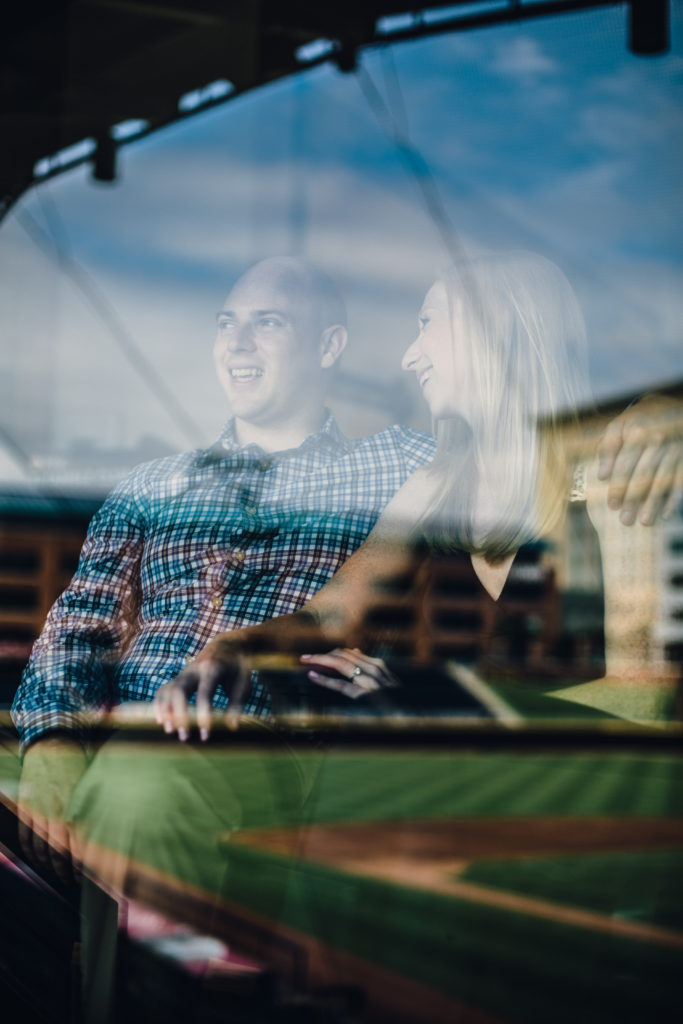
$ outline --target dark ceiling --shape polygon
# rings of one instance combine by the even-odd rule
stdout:
[[[115,174],[115,150],[124,140],[112,140],[112,127],[134,118],[140,122],[127,141],[228,98],[207,86],[218,81],[231,83],[230,97],[325,60],[334,59],[342,70],[352,70],[357,49],[425,35],[591,7],[615,5],[615,0],[430,0],[428,10],[395,0],[123,0],[15,0],[3,10],[2,42],[3,58],[0,81],[0,120],[3,154],[0,164],[0,216],[28,186],[87,159],[93,161],[96,176],[106,180]],[[667,0],[630,0],[632,33],[641,52],[660,52],[666,44]],[[320,40],[329,40],[327,53],[322,45],[302,55],[301,48]],[[179,108],[179,99],[189,93],[191,99]],[[83,140],[94,140],[75,150],[69,149]]]

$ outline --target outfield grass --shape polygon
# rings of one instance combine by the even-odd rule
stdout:
[[[565,720],[579,722],[611,719],[615,717],[607,712],[578,703],[560,700],[548,697],[549,687],[547,681],[535,683],[523,681],[519,679],[494,679],[486,678],[486,685],[525,719]],[[565,681],[562,686],[570,686],[572,681]]]
[[[627,919],[653,922],[663,927],[683,930],[683,850],[608,853],[584,853],[579,855],[548,857],[527,857],[515,860],[480,861],[469,866],[459,878],[521,894],[586,908]]]

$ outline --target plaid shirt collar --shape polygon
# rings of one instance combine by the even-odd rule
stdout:
[[[196,464],[199,467],[238,455],[248,459],[267,459],[272,462],[299,455],[309,450],[326,451],[333,455],[343,455],[351,446],[351,442],[341,432],[331,411],[326,409],[325,422],[319,431],[308,436],[299,447],[274,453],[267,453],[257,444],[240,445],[236,437],[234,417],[228,420],[215,443],[197,455]]]

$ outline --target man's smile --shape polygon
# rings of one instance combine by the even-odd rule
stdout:
[[[241,383],[246,383],[263,376],[263,369],[256,367],[231,367],[228,372],[231,378],[235,381]]]

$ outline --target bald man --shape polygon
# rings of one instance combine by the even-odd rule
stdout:
[[[70,836],[62,824],[64,810],[79,776],[80,755],[93,714],[124,702],[148,701],[192,659],[213,635],[296,610],[318,590],[364,540],[384,506],[412,472],[433,457],[433,438],[396,425],[370,438],[350,440],[342,435],[325,404],[331,373],[348,340],[344,303],[334,283],[317,269],[293,258],[259,262],[236,282],[218,315],[214,354],[216,371],[233,413],[214,446],[147,463],[129,474],[107,499],[92,521],[75,578],[53,607],[27,667],[12,710],[24,750],[25,825],[42,825],[30,838],[40,857],[62,863],[40,836],[52,837],[68,853]],[[55,773],[49,755],[71,745],[73,769]],[[267,696],[257,685],[245,709],[256,716],[267,711]]]

